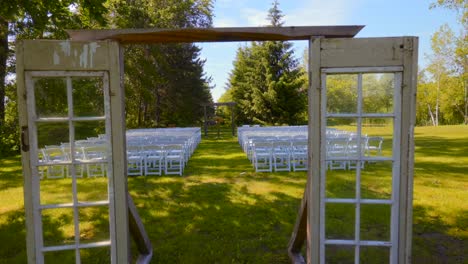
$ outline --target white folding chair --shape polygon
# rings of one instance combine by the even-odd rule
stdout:
[[[252,157],[255,169],[258,172],[272,172],[272,142],[264,141],[254,141],[252,147]]]
[[[163,166],[164,158],[164,150],[162,145],[145,145],[147,146],[142,146],[142,150],[144,157],[144,174],[147,175],[162,175]]]
[[[293,141],[292,144],[291,154],[293,171],[306,171],[308,168],[307,164],[308,160],[308,142],[305,140],[301,140],[299,141]]]
[[[136,176],[143,175],[143,166],[144,156],[142,152],[142,148],[140,146],[130,145],[131,146],[127,146],[127,175],[130,176]]]
[[[84,160],[86,164],[87,177],[106,177],[106,169],[107,165],[105,163],[107,160],[107,146],[103,144],[97,145],[91,145],[83,146]]]
[[[333,138],[329,138],[328,137],[326,146],[327,166],[328,166],[330,170],[345,170],[346,168],[347,162],[344,160],[340,160],[340,158],[342,159],[346,158],[346,152],[349,139],[348,137],[337,137]]]
[[[46,175],[47,173],[47,178],[51,179],[64,178],[66,170],[65,169],[66,165],[60,165],[60,163],[63,163],[67,161],[67,157],[59,146],[44,146],[46,147],[42,149],[43,153],[44,161],[48,164]],[[56,163],[57,165],[53,164]],[[52,164],[54,165],[49,165]]]
[[[365,149],[365,155],[368,157],[370,157],[374,155],[378,157],[382,156],[382,151],[383,137],[379,137],[378,136],[374,137],[367,137]]]
[[[291,169],[290,156],[291,158],[291,142],[287,141],[277,141],[272,143],[273,147],[272,148],[273,162],[275,171],[290,171]]]
[[[358,160],[362,159],[361,158],[359,154],[360,152],[362,157],[364,154],[366,142],[366,137],[361,137],[360,147],[359,145],[358,138],[359,137],[353,136],[349,138],[349,139],[346,150],[346,156],[351,159],[347,162],[347,164],[349,169],[356,169],[358,165]],[[364,162],[362,161],[361,160],[360,165],[361,169],[365,168],[364,167]]]
[[[169,144],[164,147],[165,151],[165,155],[164,159],[165,163],[165,174],[168,175],[178,175],[182,176],[184,167],[185,155],[184,150],[184,146],[181,144]]]

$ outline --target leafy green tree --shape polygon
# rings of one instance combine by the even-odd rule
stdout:
[[[431,46],[433,53],[428,56],[430,63],[427,68],[428,72],[432,75],[432,77],[436,84],[436,98],[435,111],[434,126],[439,126],[440,98],[442,93],[448,91],[441,91],[441,89],[445,89],[444,85],[448,77],[452,71],[450,68],[453,64],[453,60],[454,48],[453,41],[454,35],[452,31],[446,23],[432,36],[431,42]]]
[[[253,42],[250,46],[242,47],[238,49],[233,71],[231,73],[228,86],[233,99],[237,104],[238,112],[236,116],[239,123],[282,124],[298,124],[304,122],[303,115],[307,100],[306,92],[303,88],[304,84],[301,69],[297,60],[294,56],[291,43],[278,41],[268,41],[264,42]],[[279,27],[283,24],[282,19],[283,15],[279,8],[278,2],[274,1],[269,11],[268,18],[272,27]]]
[[[14,47],[14,41],[20,39],[49,38],[68,38],[64,29],[98,27],[107,24],[104,15],[106,9],[104,5],[105,0],[77,0],[57,1],[37,0],[33,1],[9,0],[0,3],[0,145],[2,146],[0,151],[4,154],[18,150],[19,141],[17,122],[16,97],[16,86],[13,78],[15,69]]]
[[[125,77],[127,120],[127,127],[141,127],[184,126],[198,124],[203,116],[203,109],[202,104],[212,102],[209,83],[210,79],[203,71],[204,60],[200,60],[200,48],[193,44],[156,44],[152,45],[129,45],[125,47]],[[212,2],[207,0],[186,0],[182,1],[170,0],[136,0],[129,2],[111,0],[109,4],[110,10],[110,22],[113,27],[124,28],[176,28],[199,27],[210,27],[212,23]]]
[[[12,46],[8,39],[30,38],[68,38],[64,29],[83,28],[100,25],[105,25],[106,22],[103,15],[106,11],[104,4],[105,0],[79,0],[57,1],[38,0],[34,1],[9,0],[3,1],[0,5],[0,126],[5,119],[5,92],[6,78],[8,74],[8,60],[13,53]]]
[[[454,82],[459,84],[452,88],[454,93],[450,96],[451,100],[450,103],[453,111],[462,116],[464,124],[468,124],[468,2],[465,0],[438,0],[431,4],[430,8],[442,7],[456,12],[461,28],[458,35],[453,36],[454,49],[453,54],[454,59],[452,65],[454,72],[451,77],[455,77],[459,79]],[[454,113],[450,113],[451,116]]]

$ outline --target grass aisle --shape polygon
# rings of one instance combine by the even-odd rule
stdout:
[[[134,199],[154,247],[154,263],[289,263],[286,250],[306,181],[306,173],[256,173],[238,144],[236,138],[228,137],[220,139],[210,138],[204,139],[190,160],[183,177],[171,176],[129,177],[129,190]],[[413,263],[467,263],[468,249],[468,126],[416,127],[415,158],[413,249]],[[26,263],[25,225],[23,203],[23,182],[19,155],[0,159],[0,263]],[[388,197],[390,193],[388,168],[369,163],[363,171],[363,182],[362,193],[370,197]],[[354,209],[338,205],[327,221],[327,234],[339,233],[352,235],[354,231]],[[352,171],[330,171],[326,195],[349,196],[354,195]],[[65,241],[73,238],[72,217],[65,215],[52,215],[43,225],[51,232],[45,236]],[[364,233],[371,238],[381,236],[389,225],[385,207],[377,211],[369,211],[363,222],[365,226]],[[88,239],[105,235],[105,226],[98,212],[90,212],[81,238]],[[60,200],[69,194],[64,187],[69,183],[69,179],[41,181],[47,194],[43,199]],[[83,185],[86,195],[99,195],[104,178],[96,179],[83,179]],[[332,263],[349,263],[343,260],[351,251],[338,248],[326,252],[334,257]],[[82,263],[106,263],[106,252],[96,250],[95,254],[85,255],[90,260]],[[363,263],[383,263],[382,252],[369,252]],[[65,252],[55,263],[68,263],[67,259],[73,260],[73,255]],[[386,137],[384,144],[388,144],[388,133],[383,130],[377,132]]]
[[[154,263],[289,263],[286,250],[305,183],[306,173],[255,173],[245,155],[241,150],[235,138],[219,139],[204,139],[190,160],[183,177],[139,177],[129,180],[129,189],[137,205],[155,249]]]

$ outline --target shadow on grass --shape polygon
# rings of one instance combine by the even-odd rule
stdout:
[[[427,206],[425,207],[418,205],[414,206],[413,229],[413,263],[467,263],[468,252],[467,237],[458,237],[448,234],[448,230],[454,227],[450,224],[449,224],[439,216],[434,216],[428,213],[436,209]],[[466,229],[468,222],[468,210],[460,210],[456,217],[455,225],[461,230]]]
[[[251,193],[244,189],[234,190],[232,184],[226,183],[205,183],[193,185],[187,185],[175,182],[160,182],[143,179],[135,179],[131,184],[131,189],[138,190],[138,193],[132,193],[150,238],[155,249],[154,263],[289,263],[286,250],[288,242],[296,216],[299,199],[282,193],[273,193],[274,198],[270,200],[260,195]],[[242,196],[243,200],[237,201],[238,197]]]
[[[0,233],[1,246],[0,249],[0,263],[27,263],[25,219],[24,208],[20,210],[15,210],[1,216]],[[43,213],[42,221],[44,242],[44,246],[53,246],[74,243],[73,218],[73,209],[50,209]],[[109,239],[109,226],[107,209],[103,207],[94,207],[92,208],[80,209],[80,242],[86,243]],[[103,248],[85,249],[81,250],[81,257],[82,263],[110,263],[110,251],[108,247]],[[54,264],[71,263],[75,263],[75,254],[74,250],[67,250],[63,251],[44,253],[45,262]]]
[[[256,173],[236,142],[229,138],[217,140],[207,138],[199,147],[189,163],[184,177],[137,177],[129,179],[130,190],[154,247],[153,263],[290,263],[286,251],[296,217],[306,179],[306,173]],[[468,212],[460,211],[455,218],[455,224],[450,224],[442,217],[434,217],[430,212],[438,209],[427,206],[414,206],[413,263],[466,263],[466,237],[456,237],[448,233],[454,225],[462,229],[468,226]],[[26,263],[24,210],[15,210],[0,216],[0,241],[13,241],[0,246],[0,263]],[[337,206],[331,215],[329,229],[348,234],[354,234],[354,207],[341,208]],[[389,217],[385,207],[372,211],[370,216],[362,219],[367,228],[362,231],[377,237],[387,233]],[[98,210],[85,215],[82,220],[95,223],[84,229],[83,237],[89,239],[108,233],[106,214]],[[62,228],[72,223],[70,217],[44,217],[44,224],[52,238],[63,242],[70,238]],[[336,182],[330,182],[330,195],[353,194],[355,189],[354,182],[344,176],[336,175]],[[107,263],[109,252],[104,249],[83,251],[83,263]],[[335,247],[327,250],[327,255],[332,257],[328,263],[347,263],[347,258],[355,252],[346,248]],[[452,169],[453,164],[431,163],[416,163],[417,167],[434,176]],[[366,252],[363,257],[364,263],[386,263],[387,251]],[[51,263],[64,263],[73,262],[73,252],[50,254]],[[277,186],[267,191],[265,195],[252,192],[248,187],[260,183],[268,183]],[[0,179],[12,186],[22,186],[21,171],[15,171],[11,179]],[[378,198],[382,193],[365,187],[362,192]],[[433,151],[423,148],[416,151],[423,155],[432,155]],[[293,188],[296,192],[285,192],[283,188]],[[466,173],[455,168],[455,173],[462,175]]]
[[[431,156],[435,157],[444,156],[454,158],[465,157],[468,152],[468,138],[454,139],[450,139],[446,137],[428,136],[417,136],[415,139],[415,156]]]
[[[0,158],[0,191],[8,188],[14,188],[23,186],[22,173],[21,160],[21,156],[11,156],[9,157],[4,157]]]

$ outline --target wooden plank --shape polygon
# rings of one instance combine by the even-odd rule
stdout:
[[[321,170],[321,138],[322,132],[321,113],[321,74],[320,70],[321,66],[321,44],[322,38],[316,38],[312,37],[309,43],[309,67],[308,116],[309,116],[308,131],[309,135],[308,140],[308,157],[307,202],[307,211],[308,217],[307,228],[307,263],[320,263],[320,211],[321,198],[320,194]]]
[[[28,263],[36,263],[35,228],[33,214],[33,200],[32,191],[31,168],[29,152],[30,148],[28,121],[28,114],[26,100],[26,93],[24,67],[24,42],[21,40],[16,42],[16,74],[17,94],[19,118],[19,125],[21,129],[21,155],[23,176],[24,196],[24,203],[26,218],[26,241],[27,257]]]
[[[304,193],[298,212],[295,225],[293,231],[288,247],[288,254],[291,260],[291,263],[295,264],[299,264],[306,263],[301,253],[301,249],[304,243],[307,236],[307,195],[308,191],[306,186]]]
[[[112,176],[109,180],[110,198],[111,206],[110,204],[111,216],[116,217],[111,220],[111,236],[114,236],[115,241],[114,248],[116,263],[127,263],[130,255],[130,242],[129,233],[128,212],[127,195],[128,191],[127,186],[127,181],[125,130],[125,126],[124,99],[125,97],[123,85],[123,50],[120,49],[119,43],[110,41],[108,54],[110,62],[109,74],[110,92],[111,125],[112,163]]]
[[[412,222],[413,185],[414,155],[414,131],[416,111],[417,70],[418,56],[418,38],[414,37],[405,37],[403,40],[403,65],[405,70],[403,73],[402,102],[401,131],[401,153],[400,190],[399,197],[400,201],[399,240],[399,250],[398,263],[411,263]]]
[[[173,29],[115,29],[93,30],[66,30],[72,40],[79,41],[93,41],[109,39],[115,40],[124,43],[170,43],[193,42],[223,42],[240,41],[295,40],[307,40],[312,36],[322,36],[328,38],[350,38],[355,36],[364,26],[360,25],[352,25],[348,26],[320,26],[276,27],[240,27],[218,28],[195,28]]]
[[[25,70],[58,70],[62,71],[75,70],[109,70],[109,60],[107,51],[108,47],[108,43],[105,41],[87,43],[81,42],[72,42],[68,40],[23,40],[23,47],[24,57],[29,59],[23,61]]]
[[[129,220],[129,227],[130,233],[137,247],[139,253],[140,253],[137,259],[137,264],[145,264],[150,262],[153,254],[153,251],[151,243],[137,210],[136,206],[134,205],[133,200],[129,193],[127,195],[128,208]]]
[[[333,39],[327,39],[323,40],[321,46],[322,50],[321,59],[321,66],[326,68],[331,67],[339,68],[340,67],[372,67],[395,66],[402,66],[402,52],[404,47],[403,42],[403,38],[399,37],[391,37],[389,38],[379,38]]]

